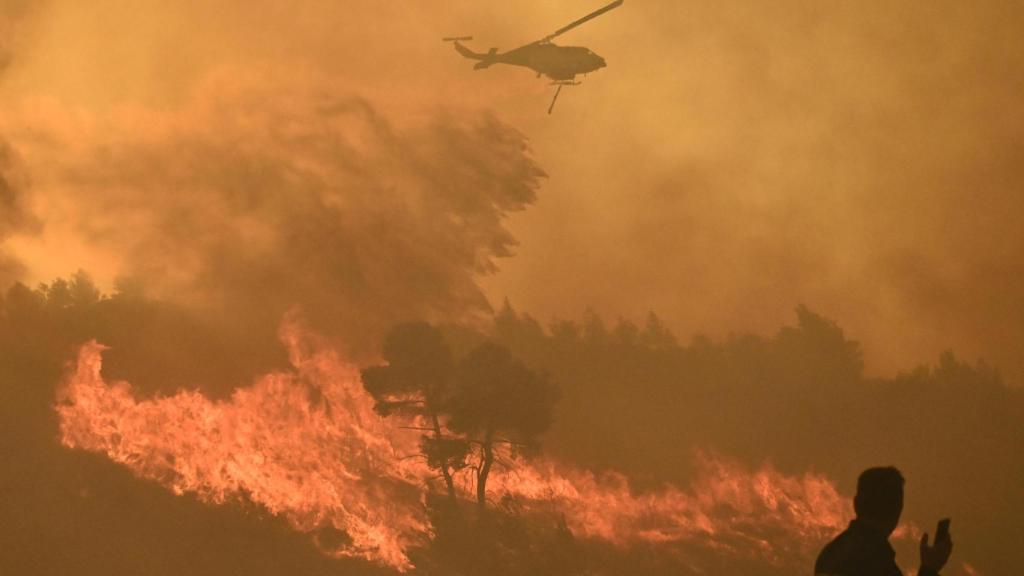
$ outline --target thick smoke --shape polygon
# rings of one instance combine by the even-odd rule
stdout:
[[[25,271],[25,265],[7,250],[5,243],[12,234],[32,229],[36,224],[28,209],[25,187],[19,176],[15,175],[15,161],[13,152],[0,133],[0,289],[6,288],[12,281],[18,279]],[[0,82],[2,82],[4,73],[13,59],[13,54],[18,36],[19,26],[28,14],[32,4],[26,0],[1,0],[0,5]]]
[[[13,161],[11,149],[0,139],[0,288],[5,288],[24,271],[24,265],[17,259],[5,250],[4,243],[11,234],[25,229],[34,223],[25,205],[25,197],[23,191],[15,182],[11,173],[13,169]]]
[[[137,110],[115,115],[94,128],[52,129],[50,143],[29,148],[36,166],[48,166],[54,176],[40,187],[54,205],[60,205],[88,244],[110,256],[122,273],[154,295],[203,310],[245,330],[261,330],[272,338],[284,313],[297,306],[318,329],[342,338],[352,354],[375,348],[381,334],[394,323],[413,318],[468,320],[490,309],[476,282],[477,276],[494,270],[493,259],[509,255],[515,241],[502,224],[507,214],[530,205],[543,174],[531,158],[524,136],[490,115],[455,116],[439,110],[410,125],[397,125],[365,99],[344,95],[344,89],[325,82],[283,74],[273,83],[219,76],[206,83],[184,107],[170,111]],[[80,150],[71,144],[78,140],[92,143]]]
[[[591,76],[549,118],[544,112],[550,88],[523,71],[498,67],[474,73],[439,37],[474,33],[481,49],[515,47],[582,15],[594,2],[484,4],[462,0],[447,3],[311,2],[301,11],[273,3],[212,0],[202,6],[146,0],[129,8],[120,0],[52,1],[52,23],[32,53],[19,55],[20,82],[29,99],[59,98],[82,107],[83,114],[127,102],[165,108],[180,101],[211,68],[272,62],[290,69],[306,67],[338,78],[380,103],[438,101],[495,108],[530,135],[543,166],[551,172],[547,200],[512,227],[523,243],[518,257],[485,284],[485,293],[499,300],[504,296],[543,318],[579,313],[584,306],[637,319],[653,308],[681,335],[775,330],[801,302],[836,319],[864,343],[868,372],[889,375],[911,362],[931,361],[945,348],[1001,366],[1011,383],[1022,380],[1020,254],[1020,138],[1024,130],[1017,100],[1024,82],[1024,54],[1018,39],[1024,16],[1020,5],[999,0],[921,3],[869,1],[841,7],[788,0],[780,4],[698,5],[664,0],[628,4],[558,40],[590,47],[609,60],[609,68]],[[82,259],[54,265],[52,255],[29,271],[35,281],[95,265]]]
[[[15,45],[18,41],[20,29],[22,22],[38,2],[34,0],[0,0],[0,75],[2,75],[12,62]]]
[[[678,334],[756,330],[770,333],[802,302],[835,318],[864,343],[868,370],[875,374],[889,374],[912,362],[930,361],[946,348],[997,364],[1015,386],[1024,381],[1020,342],[1024,339],[1022,210],[1024,118],[1017,103],[1024,84],[1024,46],[1018,39],[1024,16],[1021,3],[992,0],[972,3],[862,2],[843,6],[788,0],[780,3],[696,4],[665,1],[633,3],[575,37],[608,58],[609,68],[589,80],[560,111],[563,124],[548,133],[533,133],[545,164],[551,172],[552,197],[521,223],[522,253],[497,280],[515,302],[546,317],[564,314],[565,293],[598,310],[640,318],[648,308],[663,314]],[[616,136],[588,139],[585,156],[569,143],[582,131]],[[535,289],[531,279],[539,274],[559,277],[556,285]]]

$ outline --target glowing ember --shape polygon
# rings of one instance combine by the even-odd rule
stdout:
[[[101,376],[103,346],[91,341],[80,349],[77,366],[62,387],[57,407],[62,441],[65,446],[101,452],[145,478],[156,480],[179,494],[187,492],[213,504],[244,497],[289,520],[296,529],[308,532],[330,527],[345,532],[350,538],[331,554],[361,557],[403,570],[412,568],[406,550],[430,534],[423,501],[433,474],[418,457],[418,433],[378,416],[360,381],[359,370],[330,351],[307,345],[301,331],[289,324],[281,331],[294,368],[287,372],[266,375],[247,388],[238,389],[228,401],[214,402],[193,391],[145,400],[134,399],[129,383],[106,383]],[[634,493],[623,474],[599,475],[542,460],[520,461],[494,473],[489,487],[492,501],[507,495],[525,502],[553,506],[575,536],[614,543],[692,544],[773,562],[808,557],[812,549],[843,528],[852,514],[848,498],[840,496],[828,479],[811,474],[791,478],[767,466],[755,472],[708,455],[698,455],[701,472],[689,490],[667,487],[651,493]],[[469,473],[458,477],[468,499],[473,493]]]

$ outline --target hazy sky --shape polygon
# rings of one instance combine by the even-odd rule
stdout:
[[[512,216],[508,226],[521,246],[481,283],[492,303],[508,295],[516,306],[542,318],[578,316],[587,306],[609,316],[637,318],[654,309],[684,338],[694,333],[769,332],[790,321],[800,302],[834,319],[865,346],[869,369],[883,373],[931,359],[948,347],[969,358],[986,356],[1019,383],[1024,379],[1024,209],[1024,110],[1018,101],[1024,90],[1024,5],[1014,1],[852,2],[805,1],[713,3],[637,0],[561,38],[560,43],[586,45],[605,57],[610,65],[563,93],[552,117],[545,113],[553,89],[527,71],[499,66],[477,72],[439,38],[472,33],[476,48],[510,47],[538,38],[598,6],[600,2],[339,2],[57,0],[35,3],[5,0],[3,14],[26,13],[3,45],[14,53],[0,88],[0,132],[10,144],[43,232],[22,228],[6,243],[27,268],[25,279],[38,282],[85,267],[106,283],[139,262],[136,243],[97,241],[97,214],[142,214],[168,204],[131,174],[137,148],[149,151],[165,183],[182,169],[180,150],[199,132],[217,133],[222,154],[253,125],[287,129],[280,116],[318,98],[361,99],[414,147],[464,140],[448,160],[465,163],[466,134],[478,129],[482,111],[493,111],[503,127],[484,139],[514,143],[513,128],[529,138],[533,159],[548,175],[533,206]],[[489,169],[529,188],[529,159],[514,145],[496,148],[519,172],[494,160]],[[506,210],[498,208],[477,231],[498,235]],[[195,202],[170,202],[182,214],[205,211],[199,192]],[[222,189],[246,185],[227,174],[203,183]],[[127,184],[122,196],[101,192],[103,177]],[[438,137],[438,121],[469,128]],[[414,174],[441,188],[444,179],[427,170]],[[159,265],[158,252],[146,250],[146,264]]]

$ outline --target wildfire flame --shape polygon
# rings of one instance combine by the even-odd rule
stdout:
[[[433,473],[417,455],[419,434],[375,414],[373,398],[363,389],[358,368],[324,347],[310,346],[301,329],[287,324],[281,335],[290,352],[292,369],[263,376],[249,387],[237,389],[227,401],[213,401],[196,392],[182,391],[172,396],[138,400],[127,382],[105,382],[101,374],[103,345],[91,341],[81,347],[76,365],[61,387],[56,408],[59,414],[61,441],[65,446],[99,452],[179,494],[190,493],[212,504],[244,497],[287,519],[298,530],[308,532],[330,527],[345,532],[350,538],[330,553],[365,558],[403,571],[413,568],[406,550],[431,535],[424,502]],[[555,507],[575,537],[604,540],[619,546],[634,543],[696,543],[704,547],[752,554],[769,562],[808,555],[808,550],[842,529],[853,514],[849,503],[825,477],[809,473],[792,478],[767,465],[756,471],[707,454],[699,456],[701,472],[688,491],[670,486],[648,493],[635,493],[624,474],[596,474],[542,459],[522,461],[494,473],[488,487],[491,499],[507,496]],[[469,473],[459,478],[469,497]]]
[[[352,540],[336,553],[363,557],[403,569],[410,567],[405,550],[415,536],[429,530],[420,502],[423,468],[405,456],[416,451],[418,437],[390,426],[373,412],[373,400],[361,388],[358,369],[323,350],[307,356],[292,346],[293,372],[265,375],[250,387],[237,389],[228,402],[214,402],[195,392],[180,392],[172,396],[137,402],[127,382],[105,383],[101,375],[103,346],[92,341],[81,348],[76,368],[59,395],[60,435],[65,446],[101,452],[146,478],[156,479],[178,494],[190,492],[211,503],[222,503],[239,494],[288,519],[297,530],[308,531],[329,526],[345,532]]]
[[[753,473],[736,463],[704,453],[698,453],[699,474],[687,491],[669,485],[657,491],[639,494],[633,491],[626,476],[618,473],[607,473],[599,476],[587,471],[562,467],[546,460],[506,471],[493,480],[494,491],[539,501],[555,501],[575,536],[598,538],[619,545],[641,542],[655,543],[694,542],[735,554],[751,554],[769,562],[808,556],[812,549],[845,527],[853,515],[849,498],[843,498],[826,478],[811,473],[791,478],[766,465]]]

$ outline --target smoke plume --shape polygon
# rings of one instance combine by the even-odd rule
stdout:
[[[0,139],[0,287],[6,288],[10,282],[18,278],[24,270],[23,264],[4,249],[4,243],[11,234],[25,229],[31,225],[33,221],[27,209],[24,192],[15,182],[11,174],[14,164],[11,149]]]
[[[1024,337],[1023,228],[1019,222],[1024,174],[1020,145],[1024,123],[1017,100],[1024,86],[1024,49],[1018,39],[1024,16],[1020,3],[990,0],[970,4],[867,1],[844,7],[789,0],[773,4],[697,5],[667,1],[635,3],[574,37],[608,58],[609,68],[590,78],[556,120],[529,131],[559,193],[516,225],[524,244],[519,256],[493,284],[498,293],[545,318],[564,314],[564,294],[593,309],[637,319],[652,308],[681,335],[754,330],[767,334],[784,321],[800,302],[835,318],[863,343],[869,372],[890,375],[910,362],[930,361],[947,348],[997,364],[1014,386],[1024,381],[1020,343]],[[580,133],[616,136],[587,138],[587,155],[573,145]],[[538,275],[558,277],[557,283],[537,290],[531,280]]]
[[[78,124],[60,109],[50,110],[37,121],[46,143],[25,146],[34,167],[48,166],[51,177],[38,187],[92,249],[106,255],[120,275],[155,296],[201,309],[247,332],[255,329],[272,337],[281,318],[293,306],[305,311],[318,331],[341,337],[355,354],[368,351],[391,324],[413,318],[471,320],[490,309],[475,277],[495,270],[494,259],[510,255],[515,242],[502,223],[508,214],[531,205],[543,173],[533,161],[524,136],[490,114],[457,116],[440,110],[399,126],[371,103],[325,81],[282,73],[274,82],[218,75],[205,83],[184,107],[170,111],[143,109],[122,110],[96,125]]]
[[[25,270],[24,264],[6,249],[5,243],[12,234],[25,231],[33,227],[35,222],[30,213],[27,204],[26,192],[20,178],[14,174],[15,164],[14,154],[0,131],[0,289],[6,288],[12,281],[20,277]],[[27,0],[4,0],[0,5],[0,82],[2,82],[5,71],[12,61],[15,44],[19,38],[19,26],[29,12],[30,4]]]
[[[53,0],[45,33],[11,70],[27,100],[59,99],[87,117],[110,108],[139,105],[164,111],[185,101],[212,69],[251,70],[268,63],[290,70],[310,69],[340,80],[341,94],[366,93],[378,112],[443,100],[457,109],[492,107],[528,134],[550,178],[547,199],[511,226],[524,245],[483,288],[492,299],[505,297],[544,318],[579,313],[584,306],[637,319],[653,308],[681,335],[775,330],[801,302],[836,319],[864,343],[868,370],[889,375],[911,362],[931,361],[946,348],[999,365],[1012,383],[1021,380],[1020,245],[1020,138],[1024,127],[1016,102],[1024,81],[1024,54],[1017,39],[1024,17],[1021,7],[1004,1],[915,3],[870,1],[840,8],[788,0],[777,6],[699,6],[659,0],[628,5],[565,36],[564,42],[591,47],[609,61],[608,69],[589,76],[550,118],[544,112],[550,88],[520,70],[498,67],[474,73],[439,37],[474,33],[481,45],[508,49],[540,37],[592,8],[592,2],[486,4],[462,0],[444,5],[312,2],[300,12],[268,2],[214,1],[201,7],[148,0],[129,9],[117,0],[89,3]],[[52,250],[32,264],[31,279],[44,281],[82,266],[110,277],[118,266],[84,248],[74,262],[58,262]],[[287,83],[271,99],[285,98]],[[13,142],[20,149],[32,134]]]

